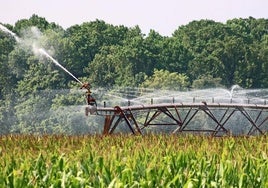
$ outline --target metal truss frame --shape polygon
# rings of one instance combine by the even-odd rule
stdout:
[[[114,108],[104,107],[97,108],[97,114],[105,117],[103,132],[104,135],[113,134],[123,123],[127,127],[131,134],[144,134],[146,129],[162,126],[168,127],[172,127],[171,134],[179,134],[187,132],[208,134],[214,136],[223,136],[232,134],[232,128],[239,122],[230,120],[239,114],[239,118],[247,122],[248,126],[249,126],[243,134],[246,135],[263,135],[268,129],[268,105],[243,104],[221,103],[208,103],[204,102],[202,103],[183,103],[161,104],[130,106],[115,106]],[[194,121],[198,123],[198,114],[202,116],[202,118],[210,122],[209,128],[205,127],[197,128],[196,126],[192,125]],[[243,124],[238,126],[244,126]]]

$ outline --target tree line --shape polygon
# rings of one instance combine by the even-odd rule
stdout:
[[[66,29],[57,24],[48,22],[45,18],[33,15],[28,19],[20,19],[13,25],[3,24],[23,41],[19,44],[13,37],[0,30],[0,100],[1,104],[0,115],[0,121],[7,126],[9,131],[12,125],[30,126],[27,117],[33,108],[39,109],[36,103],[42,106],[42,98],[39,94],[42,90],[47,98],[51,98],[51,102],[47,106],[48,110],[64,105],[82,103],[77,97],[60,95],[55,96],[48,91],[70,89],[79,86],[73,78],[47,59],[36,54],[33,49],[35,45],[46,49],[55,59],[83,82],[90,82],[93,87],[111,87],[115,86],[126,87],[150,87],[158,89],[171,89],[182,90],[190,88],[228,87],[237,84],[244,88],[268,88],[268,19],[242,18],[229,20],[225,23],[216,22],[212,20],[205,20],[193,21],[176,29],[171,36],[163,36],[152,29],[146,36],[137,25],[131,28],[121,25],[115,26],[99,20],[72,26]],[[9,114],[16,115],[15,119]],[[56,123],[51,118],[51,123]]]

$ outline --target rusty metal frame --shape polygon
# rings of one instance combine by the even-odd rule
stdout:
[[[268,130],[268,105],[241,104],[219,103],[174,103],[170,104],[158,104],[150,105],[128,106],[121,107],[117,106],[113,108],[109,107],[101,107],[97,108],[97,114],[105,116],[103,134],[113,134],[120,123],[125,124],[132,134],[143,134],[143,130],[148,127],[161,125],[159,126],[177,126],[172,132],[172,134],[179,134],[185,132],[195,132],[200,133],[205,132],[213,136],[221,136],[230,134],[230,131],[225,127],[227,123],[235,114],[240,113],[242,117],[248,121],[251,127],[247,133],[247,135],[260,134],[265,134],[266,130]],[[194,120],[197,114],[201,112],[206,115],[206,118],[212,120],[214,128],[204,129],[188,129],[189,124]],[[250,111],[257,111],[256,118],[254,118],[250,115]],[[163,122],[159,122],[158,117],[164,119],[168,119],[169,123]],[[221,110],[224,114],[216,114],[215,110]],[[138,114],[144,119],[144,121],[139,121]],[[182,111],[185,112],[182,116]]]

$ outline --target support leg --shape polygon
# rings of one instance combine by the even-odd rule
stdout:
[[[103,135],[108,135],[109,133],[109,132],[111,125],[112,121],[111,120],[111,115],[106,115],[105,118],[104,127],[103,131]]]

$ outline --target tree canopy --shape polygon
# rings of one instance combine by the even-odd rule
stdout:
[[[72,73],[82,81],[88,81],[95,87],[110,87],[114,86],[127,87],[149,87],[161,89],[184,89],[189,88],[228,87],[237,84],[244,88],[268,88],[268,19],[242,18],[229,20],[225,23],[216,22],[212,20],[196,20],[177,28],[170,37],[162,36],[152,29],[147,35],[143,34],[139,26],[129,28],[122,25],[116,26],[97,20],[72,26],[66,29],[54,23],[49,23],[45,18],[34,15],[28,19],[22,19],[17,21],[14,26],[7,24],[2,24],[17,35],[22,40],[18,42],[11,36],[0,29],[0,84],[0,123],[8,119],[7,112],[14,113],[15,119],[10,120],[10,125],[17,121],[25,125],[34,122],[27,118],[31,110],[22,107],[22,105],[34,107],[34,101],[39,101],[39,106],[43,101],[36,94],[41,91],[71,89],[75,84],[75,80],[54,64],[48,59],[35,52],[37,48],[43,48]],[[73,103],[80,103],[71,97],[57,96],[46,93],[52,99],[47,108]],[[48,120],[44,118],[48,122],[57,122],[56,118]],[[14,104],[14,97],[19,101],[20,105]]]

